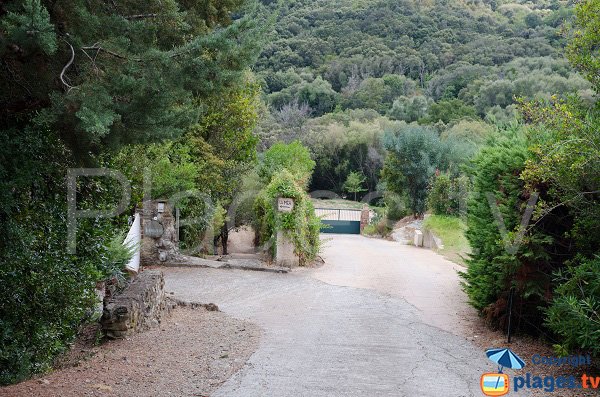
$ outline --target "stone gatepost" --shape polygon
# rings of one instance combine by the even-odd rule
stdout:
[[[153,200],[145,203],[146,207],[143,211],[142,216],[142,262],[145,264],[152,264],[158,261],[163,262],[167,261],[177,255],[179,251],[178,246],[179,241],[178,234],[177,220],[167,200]]]
[[[360,232],[362,235],[365,226],[369,225],[370,212],[369,208],[367,204],[364,204],[361,211],[360,220]]]
[[[278,230],[276,238],[276,256],[275,261],[278,266],[292,268],[299,266],[299,258],[295,252],[295,247],[293,242],[289,235],[289,232],[285,230]],[[294,208],[294,200],[290,198],[278,198],[277,203],[277,210],[280,212],[292,212]]]

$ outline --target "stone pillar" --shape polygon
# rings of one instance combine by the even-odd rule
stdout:
[[[276,255],[275,261],[278,266],[291,268],[299,266],[299,258],[295,252],[295,247],[293,242],[289,235],[288,231],[279,229],[277,230]],[[279,212],[286,213],[292,212],[294,208],[294,200],[290,198],[278,198],[277,203],[277,208]]]
[[[293,268],[299,266],[299,259],[295,252],[295,248],[293,242],[289,236],[287,231],[279,230],[277,233],[276,258],[276,262],[277,266],[284,267]]]
[[[171,259],[178,254],[178,234],[176,230],[176,220],[171,208],[166,200],[154,200],[145,204],[150,208],[144,208],[142,219],[142,247],[141,252],[143,264],[148,265],[155,263],[158,261],[163,262]]]
[[[423,245],[423,235],[422,231],[418,230],[415,230],[414,239],[414,245],[417,247],[422,247]]]
[[[365,226],[369,225],[370,212],[369,208],[367,204],[364,204],[362,210],[361,209],[360,224],[360,232],[362,235]]]

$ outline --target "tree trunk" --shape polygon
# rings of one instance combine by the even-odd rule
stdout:
[[[226,224],[222,226],[221,231],[221,240],[223,248],[223,255],[227,255],[228,253],[228,247],[227,249],[228,242],[228,238],[229,230]]]
[[[218,243],[221,236],[219,235],[215,235],[213,239],[213,255],[218,255]]]

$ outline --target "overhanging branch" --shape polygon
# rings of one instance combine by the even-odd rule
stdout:
[[[71,57],[67,64],[64,66],[60,74],[60,79],[63,84],[66,88],[68,93],[71,89],[76,88],[67,83],[65,74],[68,69],[72,64],[74,61],[75,56],[75,52],[73,47],[70,43],[65,40],[64,40],[70,48],[71,50]]]

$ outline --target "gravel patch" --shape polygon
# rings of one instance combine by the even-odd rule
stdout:
[[[235,319],[221,312],[207,310],[203,308],[178,307],[160,326],[127,339],[110,341],[98,347],[92,357],[85,356],[72,367],[64,368],[42,377],[6,387],[0,388],[0,396],[20,397],[31,396],[42,397],[121,396],[142,397],[161,396],[194,397],[208,396],[232,375],[239,370],[258,347],[261,334],[260,328],[246,321]]]

